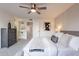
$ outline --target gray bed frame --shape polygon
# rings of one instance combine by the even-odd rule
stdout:
[[[64,31],[60,31],[63,32],[65,35],[66,33],[72,35],[79,36],[79,31],[68,31],[62,30]]]

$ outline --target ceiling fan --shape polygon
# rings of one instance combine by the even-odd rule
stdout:
[[[28,14],[35,12],[39,14],[40,14],[39,10],[46,10],[48,8],[44,7],[37,7],[37,4],[33,3],[31,3],[31,7],[21,6],[18,7],[29,9],[30,11],[29,10]]]

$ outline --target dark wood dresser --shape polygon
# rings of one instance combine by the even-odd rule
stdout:
[[[17,32],[15,28],[7,29],[9,28],[1,28],[1,48],[5,47],[9,47],[16,43],[17,41],[17,34],[16,36]]]

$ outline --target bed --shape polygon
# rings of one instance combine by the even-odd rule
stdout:
[[[27,44],[26,46],[23,50],[24,54],[24,56],[53,56],[51,55],[56,56],[57,54],[56,55],[57,51],[57,47],[53,44],[55,43],[51,43],[53,42],[47,40],[47,38],[34,38],[29,42],[28,46]]]
[[[31,39],[31,41],[25,46],[23,50],[23,56],[78,56],[79,55],[79,51],[78,48],[75,48],[75,45],[74,44],[76,44],[76,42],[78,43],[79,42],[79,40],[74,41],[74,39],[71,41],[72,38],[69,37],[75,37],[77,40],[79,37],[76,38],[76,36],[73,36],[74,35],[68,34],[68,33],[66,34],[66,31],[65,34],[64,33],[62,34],[63,33],[53,34],[59,37],[59,38],[61,38],[61,40],[59,39],[59,43],[55,43],[51,41],[51,37],[37,37],[37,38],[33,38],[33,39]],[[71,41],[71,44],[69,43]],[[63,37],[62,35],[64,35]],[[60,41],[62,42],[60,43]],[[68,42],[66,42],[67,40]],[[75,42],[75,43],[72,42]],[[69,33],[71,33],[69,32]],[[62,37],[61,36],[62,36]],[[73,44],[72,43],[73,43]],[[79,46],[79,45],[78,45]]]

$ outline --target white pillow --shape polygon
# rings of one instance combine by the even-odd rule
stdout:
[[[59,47],[68,47],[69,46],[69,42],[71,38],[72,37],[68,34],[63,34],[65,35],[61,35],[63,36],[59,39],[58,44]]]
[[[79,37],[73,37],[70,42],[69,45],[70,47],[76,50],[79,49]]]
[[[58,33],[53,34],[59,38],[63,35],[65,34],[61,32],[56,32]]]

